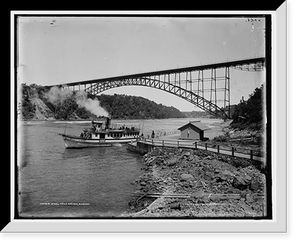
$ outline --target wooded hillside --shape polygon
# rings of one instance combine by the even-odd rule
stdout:
[[[62,97],[54,103],[47,95],[49,92],[50,88],[33,84],[30,85],[22,84],[21,89],[21,101],[19,105],[20,111],[22,118],[27,120],[34,119],[38,119],[42,120],[47,119],[92,119],[98,117],[84,107],[81,107],[77,100],[76,92],[69,91],[67,97],[62,100]],[[176,118],[186,117],[186,116],[177,109],[173,107],[162,105],[141,97],[115,94],[111,95],[102,94],[98,96],[88,95],[87,93],[87,99],[99,101],[99,106],[103,108],[113,119],[153,119]]]

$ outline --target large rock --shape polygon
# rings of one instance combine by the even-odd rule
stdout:
[[[182,182],[183,181],[190,181],[194,180],[194,176],[190,174],[181,174],[180,178]]]
[[[191,155],[190,151],[186,151],[182,153],[182,157],[189,157]]]
[[[235,175],[235,174],[227,170],[215,170],[215,180],[218,182],[227,182],[231,184],[233,182]]]
[[[195,198],[204,198],[205,196],[205,192],[204,194],[203,190],[198,190],[200,191],[197,191],[191,194],[192,197]]]
[[[250,186],[252,178],[248,175],[244,175],[242,176],[238,175],[234,177],[232,185],[236,188],[242,190],[246,189]]]
[[[255,192],[264,192],[265,190],[266,183],[264,174],[262,174],[254,176],[254,179],[253,177],[250,185],[250,189]]]
[[[173,203],[169,205],[170,208],[176,210],[181,210],[181,206],[180,203]]]
[[[169,159],[164,161],[165,165],[169,166],[173,166],[177,164],[179,162],[178,157],[174,156],[176,157],[172,157]]]

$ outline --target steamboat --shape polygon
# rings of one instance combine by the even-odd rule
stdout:
[[[116,124],[112,125],[109,116],[103,119],[105,120],[95,121],[91,121],[92,127],[88,129],[84,129],[79,136],[70,135],[64,134],[60,134],[63,138],[66,149],[73,148],[79,148],[100,147],[119,146],[120,144],[127,143],[134,141],[139,137],[140,131],[139,127],[135,126],[126,126],[123,124]]]

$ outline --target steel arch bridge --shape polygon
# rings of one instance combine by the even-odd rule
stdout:
[[[260,71],[264,69],[265,63],[265,57],[257,58],[234,61],[197,66],[143,73],[92,80],[82,81],[56,85],[60,87],[75,90],[83,90],[93,95],[97,95],[109,89],[125,86],[144,86],[159,89],[177,96],[187,101],[217,117],[225,119],[230,117],[230,68],[232,68],[247,71]]]

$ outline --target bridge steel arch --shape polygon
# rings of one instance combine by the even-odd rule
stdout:
[[[143,86],[158,89],[172,94],[184,99],[198,107],[204,110],[217,117],[228,118],[228,116],[226,112],[215,104],[191,91],[169,82],[163,81],[149,77],[142,77],[138,78],[130,78],[122,80],[110,81],[103,82],[98,84],[98,83],[92,85],[84,90],[88,93],[95,95],[100,94],[100,93],[110,89],[125,86]]]
[[[246,71],[253,71],[255,72],[263,70],[265,65],[265,57],[257,58],[234,61],[204,65],[151,72],[91,80],[75,82],[57,85],[60,87],[76,90],[83,90],[91,94],[96,95],[107,90],[123,86],[144,86],[159,89],[180,97],[215,116],[225,119],[231,117],[230,108],[230,68]]]

